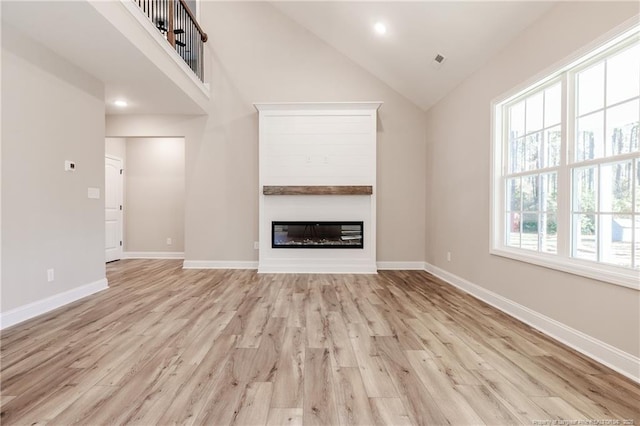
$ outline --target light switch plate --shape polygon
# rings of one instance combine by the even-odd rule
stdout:
[[[100,188],[96,188],[90,187],[88,189],[88,198],[93,199],[100,199]]]

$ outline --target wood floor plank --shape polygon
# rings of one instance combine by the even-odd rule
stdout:
[[[260,382],[273,381],[277,372],[277,368],[280,358],[285,331],[284,323],[286,319],[271,317],[265,328],[265,332],[259,348],[253,350],[255,354],[250,366],[246,371],[250,373],[247,379],[250,382]]]
[[[44,399],[37,404],[30,404],[30,408],[21,418],[27,423],[33,423],[50,420],[62,412],[92,388],[107,374],[117,368],[122,368],[132,354],[140,347],[136,345],[132,345],[123,351],[118,350],[117,347],[110,347],[108,351],[103,353],[102,357],[97,359],[95,364],[89,368],[77,369],[78,374],[70,378],[55,392],[51,393]],[[35,397],[30,392],[30,398]]]
[[[378,336],[373,336],[376,346],[403,403],[413,423],[420,424],[447,424],[448,422],[437,403],[416,376],[416,374],[404,353],[399,347],[396,340],[392,337]]]
[[[333,356],[339,367],[357,367],[357,363],[345,324],[340,314],[335,311],[327,313],[329,340],[329,344]]]
[[[303,408],[271,408],[268,417],[267,426],[303,426]]]
[[[292,295],[291,300],[292,303],[287,320],[287,326],[290,327],[301,328],[305,327],[306,323],[305,310],[305,301],[306,295],[303,293],[294,292]]]
[[[95,424],[125,424],[147,400],[153,396],[155,390],[162,388],[163,384],[172,374],[173,367],[178,358],[176,348],[167,345],[153,356],[141,369],[135,379],[129,377],[125,380],[121,381],[116,392],[95,411],[90,411],[85,414]]]
[[[327,313],[337,311],[339,310],[339,304],[336,291],[336,279],[332,276],[326,276],[324,278],[327,280],[326,284],[321,286],[320,290],[321,296],[321,300],[323,311]]]
[[[451,385],[446,375],[446,371],[442,371],[434,360],[430,358],[425,351],[405,351],[407,357],[411,365],[427,391],[436,403],[449,423],[453,425],[460,424],[467,424],[480,425],[485,423],[479,416],[460,394]]]
[[[335,393],[330,362],[330,353],[328,348],[307,348],[305,356],[304,385],[304,403],[303,422],[306,426],[313,425],[334,425],[338,424],[339,420],[336,408],[336,402]]]
[[[341,425],[370,425],[374,424],[370,403],[358,368],[344,367],[339,367],[333,370],[333,375],[337,398],[337,410]]]
[[[141,348],[129,357],[127,365],[122,368],[114,369],[101,380],[97,385],[106,386],[119,386],[124,382],[129,380],[139,372],[149,361],[155,357],[158,351],[167,346],[167,342],[176,337],[180,331],[185,325],[187,320],[181,320],[172,322],[159,324],[153,332],[149,331],[145,336],[150,336],[154,338],[145,340],[145,346]]]
[[[483,420],[488,425],[500,425],[507,424],[511,425],[520,424],[517,416],[507,407],[491,392],[483,385],[478,386],[474,385],[455,385],[455,390],[462,394],[466,401]]]
[[[524,423],[530,422],[531,419],[548,419],[550,415],[540,408],[539,404],[535,403],[533,397],[529,397],[523,393],[506,379],[499,371],[493,370],[476,370],[476,375],[490,392],[504,405],[509,408],[512,414],[519,419],[519,422]]]
[[[127,424],[150,425],[157,425],[161,424],[160,419],[164,416],[176,397],[175,389],[182,389],[183,384],[187,382],[194,372],[197,367],[186,362],[177,361],[168,378],[153,389],[143,400],[143,401],[129,417],[126,422]]]
[[[209,348],[207,355],[194,371],[176,390],[175,397],[166,408],[157,424],[181,424],[193,420],[202,410],[207,398],[223,371],[221,367],[226,364],[236,344],[237,335],[221,335]]]
[[[277,368],[277,373],[274,380],[274,387],[271,406],[275,408],[302,408],[303,395],[304,391],[304,382],[303,378],[304,372],[305,348],[305,334],[304,329],[300,328],[287,327],[285,334],[280,357]]]
[[[239,407],[245,395],[252,375],[249,371],[257,349],[238,348],[233,350],[231,355],[223,367],[219,377],[216,381],[210,392],[198,401],[199,411],[194,417],[188,420],[188,424],[206,424],[229,425],[234,422],[238,414]]]
[[[82,374],[82,370],[64,368],[66,369],[58,369],[56,375],[52,375],[41,382],[40,388],[33,388],[28,392],[18,394],[16,397],[9,400],[2,406],[2,414],[1,419],[3,424],[10,424],[26,416],[36,406],[45,402],[50,399],[50,394],[47,389],[59,390],[64,389],[65,385],[72,380],[74,376]]]
[[[328,318],[323,312],[321,306],[321,298],[320,289],[315,285],[310,288],[305,299],[305,318],[307,337],[307,346],[310,348],[329,348],[329,343],[328,337],[329,329]]]
[[[368,397],[380,397],[384,398],[397,397],[398,393],[381,358],[377,354],[375,347],[375,343],[369,334],[369,330],[365,324],[358,324],[358,332],[351,340],[354,352]]]
[[[384,317],[391,331],[391,335],[396,339],[403,350],[422,350],[424,347],[420,339],[412,329],[408,327],[398,312],[391,309],[383,305],[374,305],[375,309]],[[402,315],[407,319],[413,318],[412,316]]]
[[[184,349],[181,354],[181,358],[186,362],[193,365],[201,365],[215,342],[219,340],[220,336],[235,314],[233,311],[223,311],[217,313],[208,324],[202,325],[202,330],[191,339],[184,343]]]
[[[538,419],[547,419],[552,418],[556,420],[584,420],[588,419],[588,416],[581,412],[559,397],[531,397],[531,400],[537,405],[538,405],[545,414],[543,417],[538,417]]]
[[[387,321],[385,319],[372,305],[369,301],[359,296],[355,296],[354,301],[359,313],[366,323],[370,330],[372,335],[377,336],[392,336],[393,332]]]
[[[119,388],[112,386],[94,386],[85,392],[69,406],[60,413],[56,415],[51,419],[50,423],[54,425],[70,425],[95,424],[91,414],[100,410],[116,393]]]
[[[572,368],[568,365],[550,356],[533,358],[539,362],[542,369],[562,379],[565,385],[561,388],[570,390],[564,393],[556,392],[570,402],[574,407],[592,415],[597,412],[608,416],[613,415],[618,418],[627,419],[640,418],[640,399],[637,392],[630,392],[621,389],[619,384],[613,383],[600,375],[585,374]],[[588,389],[582,398],[576,395],[579,388]],[[622,395],[636,397],[634,398],[621,398]],[[605,411],[599,407],[606,407]],[[590,406],[590,411],[585,406]]]
[[[531,424],[535,420],[631,420],[640,425],[640,385],[422,271],[381,271],[378,275],[260,274],[250,270],[184,270],[180,260],[127,260],[107,264],[109,289],[0,332],[0,422],[4,425],[74,424],[89,425],[253,424],[286,425],[317,424],[415,425],[428,424]]]
[[[232,424],[240,426],[253,425],[265,425],[268,419],[270,402],[274,385],[270,382],[255,382],[248,385],[245,395],[241,401],[237,416]]]
[[[254,309],[248,317],[246,324],[238,342],[238,348],[256,348],[260,346],[260,343],[264,329],[269,318],[269,310],[263,307]]]
[[[340,276],[335,278],[335,291],[339,306],[339,312],[347,326],[358,323],[363,323],[363,320],[352,298],[349,290],[345,284],[346,276]]]
[[[370,400],[372,408],[372,416],[374,419],[374,424],[381,426],[409,426],[413,424],[400,398],[371,398]]]
[[[283,284],[280,289],[277,296],[273,311],[272,310],[271,316],[276,317],[288,318],[292,306],[293,288],[291,284],[287,285]]]

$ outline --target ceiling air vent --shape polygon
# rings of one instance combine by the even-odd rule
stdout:
[[[445,56],[439,53],[437,53],[433,60],[431,64],[434,69],[440,69],[445,61],[446,60]]]

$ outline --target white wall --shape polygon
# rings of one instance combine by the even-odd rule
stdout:
[[[124,252],[184,252],[185,165],[184,138],[127,138],[126,143],[126,163],[124,176],[125,188],[124,221]],[[167,245],[167,238],[171,238],[172,243]]]
[[[126,156],[126,138],[105,138],[105,154],[108,155],[114,156],[123,160],[124,163]]]
[[[378,199],[378,261],[424,261],[425,171],[424,112],[347,58],[286,17],[266,2],[202,2],[201,7],[201,23],[209,35],[207,77],[212,87],[212,98],[208,110],[210,117],[143,116],[107,116],[107,135],[117,137],[146,136],[184,136],[186,141],[186,167],[185,260],[256,261],[258,256],[252,246],[258,235],[258,115],[253,106],[254,102],[382,101],[378,122]]]
[[[48,308],[106,286],[104,240],[104,199],[89,199],[87,195],[88,186],[104,190],[104,90],[102,84],[42,46],[22,36],[3,21],[2,30],[2,292],[1,308],[4,326],[28,314],[19,310],[35,302],[32,313],[46,306],[36,302],[49,298]],[[77,170],[72,173],[64,172],[64,160],[75,160]],[[55,270],[54,282],[47,282],[47,271],[50,267]]]
[[[554,65],[638,13],[638,3],[588,2],[562,2],[526,30],[500,54],[485,65],[427,113],[427,227],[426,238],[427,262],[611,345],[636,357],[640,355],[640,295],[638,291],[516,261],[489,255],[490,139],[490,101],[546,70],[551,72]],[[446,251],[453,253],[451,263],[446,260]]]

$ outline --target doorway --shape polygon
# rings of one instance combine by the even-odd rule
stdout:
[[[185,177],[185,139],[181,137],[106,137],[105,153],[107,157],[122,159],[124,172],[120,175],[121,202],[110,203],[105,200],[106,204],[118,210],[106,210],[107,223],[105,227],[107,244],[111,242],[123,243],[119,250],[121,259],[161,258],[182,259],[184,255],[184,235]],[[107,220],[119,212],[122,221],[120,239],[108,234],[113,227]],[[109,178],[106,174],[105,193],[109,190]],[[113,259],[113,255],[106,258]]]

